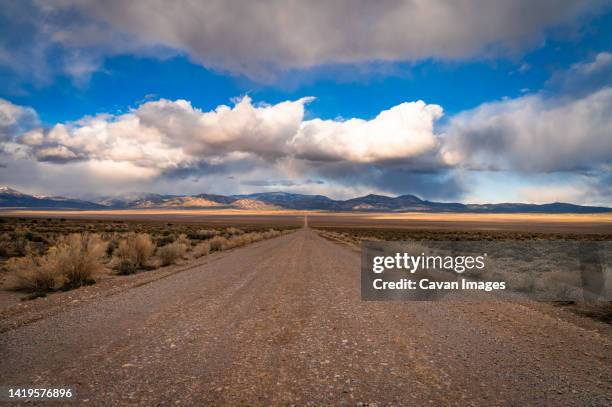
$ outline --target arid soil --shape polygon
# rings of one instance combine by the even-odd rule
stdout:
[[[210,225],[301,226],[305,215],[312,227],[329,227],[397,228],[439,230],[463,230],[520,231],[558,233],[612,233],[612,214],[520,214],[418,213],[333,212],[285,210],[194,209],[152,209],[77,211],[63,210],[21,210],[5,209],[0,211],[0,216],[32,218],[54,218],[135,221],[152,221],[205,223]]]
[[[21,318],[20,314],[5,314],[0,335],[0,385],[76,386],[79,405],[369,405],[500,405],[603,406],[612,404],[612,332],[609,326],[542,304],[492,303],[366,302],[360,300],[360,257],[356,251],[324,239],[306,227],[294,233],[215,255],[198,266],[122,290],[111,290],[105,295],[79,298],[79,291],[57,295],[72,295],[70,306],[18,325],[10,321]]]
[[[334,227],[378,229],[401,229],[439,231],[455,230],[460,231],[489,231],[494,232],[503,231],[548,233],[612,234],[612,215],[608,214],[483,214],[437,213],[317,213],[308,215],[309,223],[312,227]]]

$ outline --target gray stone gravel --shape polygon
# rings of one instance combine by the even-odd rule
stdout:
[[[478,406],[503,405],[604,405],[612,403],[612,338],[607,329],[590,323],[576,324],[543,306],[509,303],[361,302],[359,254],[322,238],[307,228],[295,233],[228,252],[210,262],[143,285],[75,304],[0,334],[0,385],[76,386],[79,405],[315,405],[474,405]]]

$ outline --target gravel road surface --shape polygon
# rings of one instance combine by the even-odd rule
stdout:
[[[78,405],[317,405],[472,405],[481,406],[502,405],[597,406],[612,405],[612,337],[607,330],[590,329],[588,324],[577,324],[541,308],[512,303],[361,302],[360,297],[360,256],[354,251],[324,239],[306,227],[294,233],[228,252],[206,264],[133,288],[79,304],[0,334],[0,385],[76,386]]]

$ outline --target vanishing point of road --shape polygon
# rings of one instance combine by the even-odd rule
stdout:
[[[9,329],[0,334],[0,385],[75,386],[79,405],[317,405],[483,405],[596,405],[612,404],[612,336],[555,316],[554,312],[515,303],[364,302],[360,298],[360,256],[356,251],[326,240],[306,227],[300,231],[213,256],[203,264],[155,281],[75,305],[41,319]]]

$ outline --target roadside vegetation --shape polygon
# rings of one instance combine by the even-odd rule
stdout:
[[[561,264],[567,255],[561,255],[557,258],[554,253],[539,253],[543,250],[566,247],[563,242],[612,242],[612,234],[556,233],[545,233],[506,231],[483,231],[396,229],[348,227],[317,227],[317,232],[323,237],[333,242],[343,244],[356,250],[360,249],[362,241],[459,242],[484,242],[483,247],[489,242],[516,242],[518,247],[525,249],[519,253],[510,251],[506,260],[508,264],[496,264],[493,270],[487,269],[481,272],[468,272],[464,276],[475,280],[490,281],[505,281],[513,291],[534,296],[545,294],[555,298],[570,298],[570,300],[549,301],[557,306],[567,308],[573,312],[612,324],[612,301],[575,299],[584,298],[578,288],[585,282],[581,280],[581,274],[566,264]],[[608,284],[612,284],[612,271],[607,263],[607,269],[603,268],[603,280],[609,279]],[[557,242],[551,245],[539,244],[543,242]],[[497,270],[507,270],[502,273]]]
[[[151,270],[203,257],[217,251],[227,250],[274,237],[294,230],[290,228],[270,229],[256,226],[239,228],[180,223],[158,222],[89,221],[83,220],[49,219],[0,218],[0,284],[6,289],[29,293],[29,298],[43,296],[52,291],[68,290],[95,283],[102,276],[128,275],[143,271]]]
[[[403,229],[356,227],[338,227],[327,226],[323,227],[315,227],[319,234],[330,240],[343,241],[347,243],[359,244],[364,240],[399,241],[413,241],[417,240],[434,241],[552,241],[612,241],[612,234],[551,233],[525,232],[520,231],[450,230]]]

